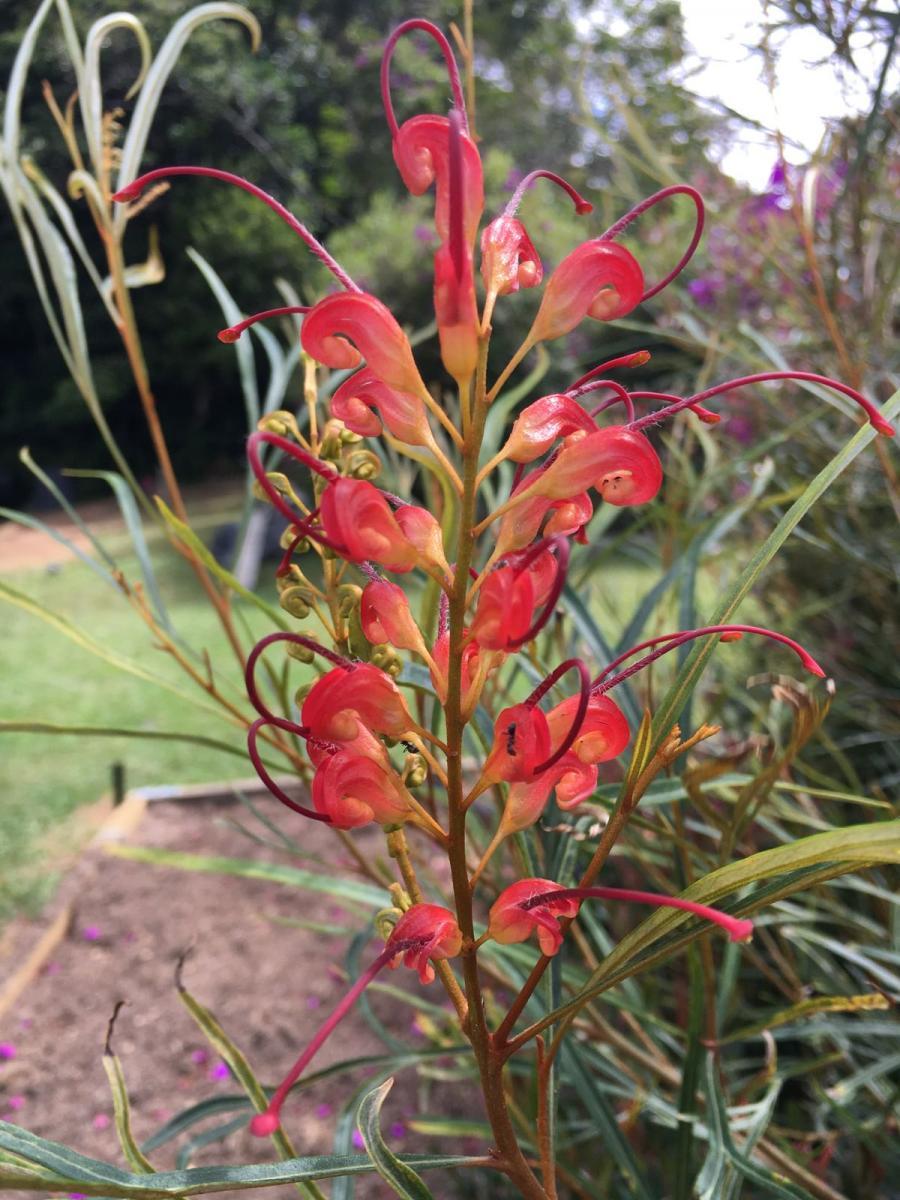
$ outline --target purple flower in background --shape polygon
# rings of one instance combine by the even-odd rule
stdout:
[[[521,170],[517,168],[512,168],[509,172],[503,184],[504,191],[514,192],[525,177],[525,173]]]
[[[228,1066],[224,1061],[220,1060],[209,1072],[209,1079],[217,1081],[226,1080],[230,1078],[230,1072]]]
[[[190,1056],[192,1063],[199,1065],[205,1065],[208,1061],[208,1054],[206,1050],[201,1048],[199,1048],[192,1051]]]
[[[405,1137],[407,1130],[405,1124],[401,1122],[395,1122],[390,1127],[390,1136],[399,1139]]]
[[[710,275],[699,277],[689,282],[687,289],[694,300],[700,307],[709,308],[714,306],[718,297],[725,288],[725,283],[721,276],[715,275]]]
[[[0,1062],[10,1061],[15,1058],[17,1052],[15,1047],[12,1043],[4,1042],[0,1044]]]
[[[25,1097],[21,1095],[12,1095],[7,1098],[7,1107],[9,1111],[16,1112],[21,1110],[25,1103]]]
[[[322,1103],[316,1107],[316,1116],[321,1119],[326,1119],[331,1115],[333,1110],[331,1105],[327,1103]]]
[[[94,1129],[100,1131],[107,1129],[111,1125],[110,1117],[104,1113],[98,1113],[93,1118],[91,1124]]]
[[[414,236],[420,243],[431,243],[434,239],[434,235],[432,230],[428,227],[424,225],[416,225],[414,229]]]
[[[355,1148],[360,1150],[365,1148],[364,1140],[359,1130],[354,1130],[352,1136],[352,1143]]]
[[[308,1010],[315,1010],[321,1006],[321,998],[316,995],[309,995],[306,1000],[306,1006]]]
[[[82,936],[84,940],[93,942],[99,940],[101,937],[101,931],[99,927],[95,925],[88,925],[82,931]]]

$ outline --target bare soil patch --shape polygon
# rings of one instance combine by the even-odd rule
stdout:
[[[107,1022],[118,999],[127,1001],[116,1025],[115,1046],[128,1079],[136,1138],[145,1140],[172,1116],[204,1098],[240,1092],[177,997],[172,973],[180,953],[193,946],[184,981],[197,999],[212,1010],[267,1085],[278,1081],[346,988],[342,967],[349,940],[344,932],[325,935],[277,923],[299,917],[360,929],[367,918],[325,897],[258,880],[186,872],[118,859],[92,846],[67,876],[52,907],[40,921],[17,920],[0,940],[0,978],[11,975],[64,902],[75,906],[69,933],[11,1011],[0,1017],[0,1116],[95,1157],[123,1164],[112,1123],[112,1105],[101,1060]],[[140,845],[272,862],[293,860],[252,842],[222,818],[244,815],[239,805],[193,801],[152,803],[130,841]],[[332,1153],[336,1115],[367,1076],[360,1070],[328,1080],[291,1100],[284,1122],[300,1154]],[[438,1148],[407,1128],[417,1103],[415,1080],[400,1078],[385,1106],[383,1124],[388,1141],[397,1151],[428,1152]],[[340,1059],[384,1051],[359,1014],[353,1013],[319,1055],[313,1070]],[[191,1165],[275,1159],[271,1144],[241,1131],[197,1153]],[[410,1009],[377,995],[373,1006],[403,1040],[415,1045]],[[330,832],[308,821],[298,832],[307,848],[334,857],[336,845]],[[393,1194],[374,1176],[364,1176],[355,1185],[359,1200],[377,1200]],[[151,1155],[157,1170],[175,1167],[178,1141]],[[364,853],[381,852],[381,838],[363,833],[357,840]],[[254,1193],[279,1199],[298,1196],[293,1186]],[[472,1142],[442,1147],[449,1152],[484,1152]],[[427,999],[442,1002],[435,984]],[[408,983],[405,971],[389,982]]]

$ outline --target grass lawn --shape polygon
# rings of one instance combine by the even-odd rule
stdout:
[[[42,902],[54,880],[42,860],[48,852],[50,863],[70,839],[66,821],[78,807],[94,802],[109,789],[111,763],[125,764],[127,786],[186,783],[246,776],[253,771],[246,760],[213,748],[187,742],[29,733],[3,733],[0,746],[0,916]],[[244,737],[234,726],[168,691],[105,662],[29,612],[3,602],[3,636],[0,645],[0,668],[5,684],[0,710],[2,719],[171,731],[213,736],[242,749]],[[169,656],[154,646],[151,634],[122,595],[76,560],[47,569],[4,574],[1,580],[80,628],[100,645],[172,681],[191,696],[206,698]],[[207,649],[217,677],[233,682],[238,703],[244,692],[234,656],[188,565],[157,538],[150,538],[160,589],[173,622],[183,639],[197,650]],[[136,560],[126,552],[127,540],[107,542],[128,579],[139,578]],[[239,608],[257,637],[268,631],[263,614]]]

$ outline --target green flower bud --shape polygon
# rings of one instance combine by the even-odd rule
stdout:
[[[382,464],[378,456],[368,449],[360,449],[351,453],[347,459],[346,472],[350,477],[361,480],[367,480],[377,477],[381,472]]]
[[[299,432],[293,414],[286,410],[277,410],[260,418],[257,424],[257,429],[261,432],[266,432],[285,437],[298,437]]]
[[[404,760],[403,777],[404,784],[408,788],[415,788],[424,784],[428,778],[428,767],[423,756],[419,754],[408,754]]]
[[[315,659],[315,655],[313,651],[305,646],[291,642],[290,641],[287,645],[287,652],[288,656],[302,663],[307,664],[313,663]]]
[[[280,606],[291,615],[298,619],[304,619],[309,616],[314,597],[310,589],[302,585],[293,585],[284,589],[279,596]]]
[[[303,703],[314,685],[310,682],[297,688],[294,694],[294,701],[298,709],[301,708]]]
[[[354,609],[358,609],[362,594],[362,590],[358,585],[352,584],[343,584],[338,589],[337,594],[339,599],[338,608],[341,616],[345,618],[349,616]]]
[[[370,661],[391,676],[396,677],[402,672],[403,662],[394,648],[386,644],[380,644],[372,647]]]
[[[340,440],[345,445],[350,445],[357,444],[363,440],[361,435],[354,432],[346,428],[342,428],[340,432]]]
[[[396,907],[389,907],[381,910],[374,915],[374,926],[379,937],[386,941],[389,937],[400,918],[403,915],[402,910]]]

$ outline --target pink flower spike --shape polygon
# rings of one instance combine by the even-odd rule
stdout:
[[[659,293],[680,274],[692,257],[701,239],[705,221],[705,208],[702,197],[696,189],[687,184],[679,184],[664,188],[639,204],[607,230],[601,237],[602,241],[612,240],[638,217],[649,209],[670,196],[680,194],[688,195],[695,205],[696,213],[695,228],[688,247],[675,267],[658,283],[644,292],[640,299],[642,303]]]
[[[408,910],[399,920],[390,935],[383,951],[355,982],[317,1032],[274,1093],[266,1109],[252,1118],[250,1129],[255,1136],[270,1136],[279,1128],[281,1108],[288,1094],[309,1063],[337,1026],[352,1009],[365,989],[385,966],[396,965],[396,961],[402,954],[404,965],[415,967],[424,983],[435,977],[430,960],[452,957],[460,952],[463,937],[451,911],[436,905],[418,903]]]
[[[644,641],[620,655],[594,679],[592,690],[595,694],[604,694],[663,655],[676,648],[699,637],[718,634],[725,641],[738,640],[744,633],[762,636],[784,644],[798,656],[804,668],[816,676],[825,677],[825,672],[813,657],[798,643],[785,635],[765,628],[745,625],[714,625],[693,630],[663,635]],[[635,653],[653,646],[660,647],[636,663],[617,674],[612,674],[620,664]]]
[[[468,134],[468,128],[462,84],[459,70],[453,50],[448,40],[439,27],[427,20],[420,18],[413,18],[402,23],[392,32],[385,45],[381,64],[380,81],[382,99],[388,124],[393,139],[397,137],[399,130],[391,99],[390,71],[392,58],[396,45],[401,37],[415,30],[420,30],[432,37],[437,44],[444,58],[448,73],[454,105],[461,113],[464,131]]]
[[[234,344],[246,329],[261,321],[286,315],[303,314],[309,312],[309,306],[298,305],[300,306],[282,306],[259,312],[246,318],[234,325],[221,330],[217,334],[218,340],[227,344]]]
[[[230,172],[201,166],[171,166],[147,172],[113,194],[112,200],[119,203],[136,200],[145,188],[158,180],[176,176],[188,175],[212,178],[232,184],[261,200],[298,234],[312,252],[350,292],[362,291],[306,227],[282,204],[262,189],[243,178]]]
[[[876,431],[884,436],[893,437],[896,429],[881,414],[875,405],[857,390],[839,381],[813,373],[798,371],[773,371],[754,374],[721,383],[650,414],[635,422],[632,428],[639,429],[655,424],[696,403],[747,385],[779,380],[793,380],[815,383],[843,394],[860,406]]]

